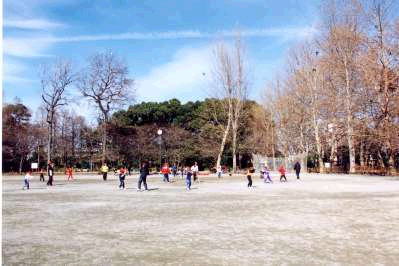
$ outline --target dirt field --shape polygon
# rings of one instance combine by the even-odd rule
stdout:
[[[333,175],[304,175],[302,181],[296,181],[292,175],[288,175],[289,183],[277,183],[277,174],[273,174],[275,184],[264,184],[256,175],[253,189],[247,189],[245,177],[225,177],[219,181],[213,177],[203,178],[201,184],[193,184],[193,190],[187,192],[181,179],[165,185],[158,176],[150,177],[148,183],[152,190],[148,192],[136,192],[136,176],[127,177],[127,190],[117,190],[118,182],[114,176],[104,183],[99,175],[78,176],[76,181],[66,182],[64,176],[55,176],[55,186],[49,189],[35,177],[29,191],[22,189],[24,178],[3,176],[3,265],[31,264],[36,265],[141,265],[159,264],[164,265],[321,265],[341,264],[362,265],[397,265],[399,261],[399,180],[387,177],[345,176]]]

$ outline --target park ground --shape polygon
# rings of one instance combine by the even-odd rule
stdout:
[[[201,177],[201,184],[193,184],[193,190],[186,192],[183,180],[178,179],[168,184],[163,183],[159,176],[151,176],[148,181],[150,192],[136,192],[137,176],[128,176],[127,181],[127,190],[117,190],[118,180],[114,175],[104,183],[99,175],[78,175],[75,181],[67,182],[64,176],[55,176],[55,186],[49,189],[35,176],[31,183],[31,190],[22,190],[23,178],[19,176],[3,176],[3,189],[2,257],[4,265],[195,265],[327,265],[335,264],[356,265],[397,265],[399,257],[399,181],[397,177],[304,174],[299,182],[292,174],[288,175],[288,183],[279,183],[274,172],[274,184],[264,184],[258,176],[254,177],[254,189],[247,189],[245,176],[225,177],[219,180],[214,177]]]

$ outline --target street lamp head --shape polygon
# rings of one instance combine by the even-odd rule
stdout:
[[[158,129],[157,133],[160,137],[161,136],[163,132],[162,129]]]

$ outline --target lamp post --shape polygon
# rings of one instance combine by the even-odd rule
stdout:
[[[159,150],[160,156],[160,169],[162,166],[162,133],[163,133],[162,129],[158,129],[157,131],[158,137]]]

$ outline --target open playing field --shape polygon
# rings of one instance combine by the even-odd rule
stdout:
[[[118,182],[114,176],[104,183],[98,175],[78,175],[76,181],[66,183],[65,176],[55,176],[55,186],[49,189],[35,176],[29,191],[22,191],[23,178],[18,176],[3,176],[3,264],[8,265],[32,264],[39,265],[132,265],[159,264],[182,265],[262,265],[266,264],[307,265],[333,264],[372,265],[378,264],[399,265],[399,181],[392,177],[383,177],[324,175],[304,175],[302,181],[296,181],[292,175],[288,175],[289,183],[277,183],[277,174],[273,174],[274,184],[265,184],[255,175],[253,189],[247,189],[245,177],[203,178],[202,183],[193,185],[194,190],[186,191],[182,179],[166,185],[157,175],[149,177],[150,192],[136,192],[136,176],[127,177],[127,190],[121,191],[117,189]]]

